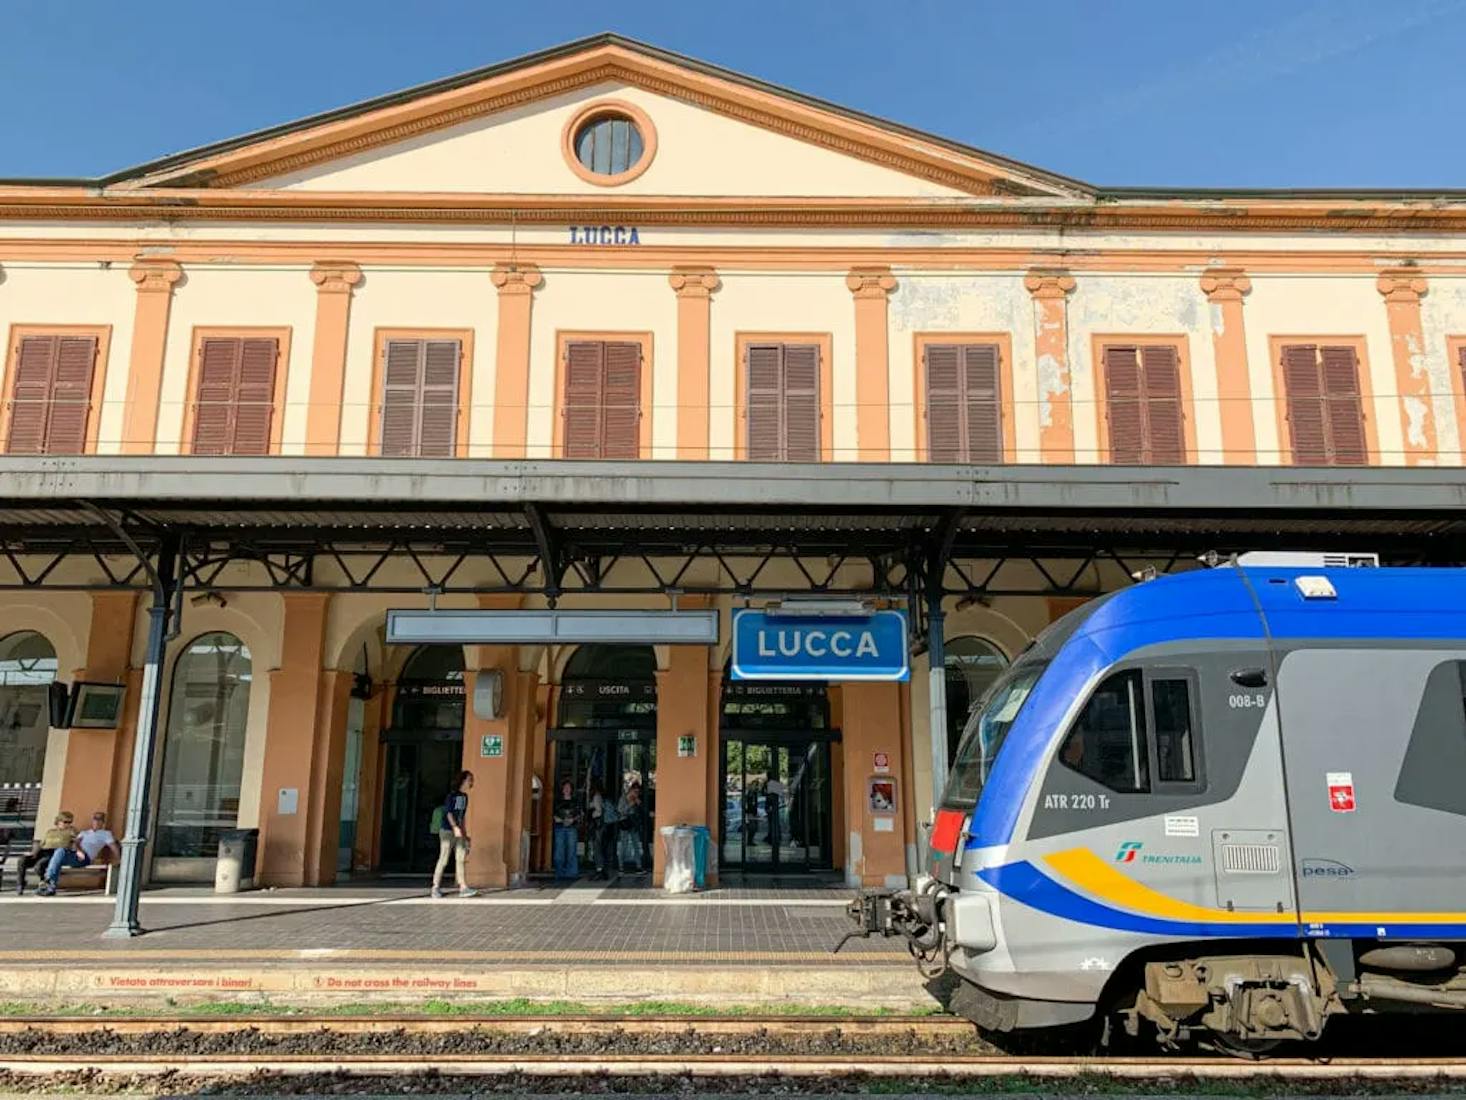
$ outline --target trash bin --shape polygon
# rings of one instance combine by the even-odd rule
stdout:
[[[230,894],[253,888],[255,875],[259,829],[236,829],[221,831],[216,866],[215,893]]]
[[[710,855],[712,851],[711,834],[707,826],[692,826],[694,858],[694,883],[696,889],[701,890],[708,886]]]
[[[664,869],[664,890],[671,894],[689,893],[694,889],[694,831],[692,827],[683,825],[661,827],[660,831],[666,851],[666,859]]]

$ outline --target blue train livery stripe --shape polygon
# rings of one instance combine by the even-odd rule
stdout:
[[[1063,919],[1116,931],[1141,933],[1180,938],[1206,937],[1241,938],[1295,936],[1301,933],[1296,924],[1195,922],[1173,920],[1123,911],[1087,898],[1050,878],[1027,860],[979,871],[979,877],[1004,895],[1033,909]]]

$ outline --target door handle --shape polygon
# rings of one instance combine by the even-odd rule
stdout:
[[[1230,679],[1239,686],[1250,688],[1259,688],[1267,686],[1267,672],[1261,668],[1244,668],[1233,670],[1230,674]]]

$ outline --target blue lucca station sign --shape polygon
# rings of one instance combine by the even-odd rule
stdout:
[[[738,680],[908,681],[910,673],[906,613],[899,610],[878,610],[859,615],[814,615],[782,614],[745,608],[734,612],[731,678]]]

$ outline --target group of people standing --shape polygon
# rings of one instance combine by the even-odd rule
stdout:
[[[561,780],[553,808],[553,838],[552,863],[556,880],[572,880],[580,876],[580,841],[584,836],[587,858],[594,867],[592,879],[609,879],[612,873],[640,872],[649,868],[649,854],[646,849],[643,792],[640,782],[631,782],[617,799],[604,792],[598,779],[591,779],[584,796],[578,794],[569,778]]]

